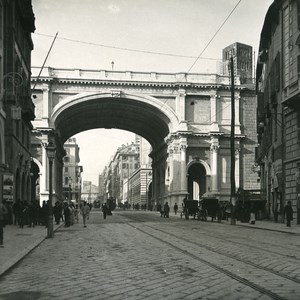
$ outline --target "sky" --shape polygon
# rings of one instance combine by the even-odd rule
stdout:
[[[251,45],[257,58],[260,35],[266,13],[273,0],[115,0],[32,0],[36,23],[36,29],[33,35],[34,49],[32,53],[32,66],[42,67],[56,32],[58,34],[44,66],[60,68],[70,68],[106,70],[158,72],[177,73],[177,72],[200,73],[216,72],[216,66],[222,55],[222,49],[231,44],[237,42]],[[117,130],[99,129],[81,133],[75,136],[80,148],[80,157],[83,168],[83,180],[91,180],[95,185],[98,181],[98,176],[118,147],[125,143],[134,141],[134,134]]]

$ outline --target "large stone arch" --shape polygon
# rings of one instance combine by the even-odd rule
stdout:
[[[72,96],[66,98],[60,102],[53,108],[52,113],[49,119],[49,127],[55,131],[56,135],[56,141],[62,145],[70,137],[80,132],[97,128],[113,128],[126,130],[137,134],[148,140],[152,147],[151,156],[154,162],[159,158],[160,164],[156,163],[152,164],[153,172],[153,181],[157,185],[152,189],[155,191],[153,197],[162,201],[167,195],[166,183],[161,181],[166,179],[161,176],[159,181],[155,179],[156,174],[163,174],[160,168],[167,156],[166,137],[179,130],[180,122],[174,110],[163,102],[151,96],[125,93],[121,91],[113,91],[111,92],[82,93]],[[57,169],[55,177],[60,179],[62,170]]]
[[[166,136],[179,129],[179,122],[178,118],[173,110],[158,99],[150,96],[125,93],[120,91],[111,91],[113,92],[91,93],[83,93],[68,97],[56,105],[53,109],[49,122],[51,127],[55,129],[59,134],[63,143],[68,138],[82,131],[98,128],[115,128],[130,131],[140,135],[147,139],[154,149],[160,146]]]

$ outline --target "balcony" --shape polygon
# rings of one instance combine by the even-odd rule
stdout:
[[[34,115],[35,107],[35,106],[32,101],[30,97],[31,96],[22,96],[21,98],[22,118],[25,120],[29,121],[33,121],[35,118],[35,113]]]

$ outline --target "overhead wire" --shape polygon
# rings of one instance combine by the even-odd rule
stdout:
[[[184,77],[188,74],[189,74],[192,69],[212,42],[223,27],[227,22],[233,13],[242,1],[243,0],[239,0],[233,8],[229,14],[222,23],[212,37],[208,42],[204,48],[201,52],[197,57],[186,73],[181,78],[181,79],[176,82],[178,83],[183,80]],[[161,107],[161,108],[165,105],[168,100],[167,98],[163,103]],[[224,110],[226,108],[225,106]]]
[[[101,47],[106,48],[124,51],[134,52],[146,54],[157,55],[175,57],[192,59],[199,58],[198,56],[186,55],[162,52],[158,52],[146,50],[135,49],[131,48],[121,47],[109,45],[102,44],[93,42],[89,42],[85,41],[72,39],[59,36],[61,37],[57,37],[57,39],[77,43],[93,46]],[[39,33],[35,32],[34,35],[49,37],[53,38],[53,36],[48,34]],[[219,61],[221,60],[217,58],[205,57],[204,57],[200,59],[207,60],[212,60]]]
[[[206,50],[209,46],[220,31],[227,22],[228,20],[236,9],[241,2],[243,0],[239,0],[230,13],[220,26],[212,37],[201,52],[190,67],[186,73],[188,74],[197,62],[201,57],[202,55]]]

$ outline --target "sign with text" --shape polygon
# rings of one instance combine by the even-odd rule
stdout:
[[[3,200],[5,200],[9,202],[13,202],[13,175],[11,174],[3,174]]]

